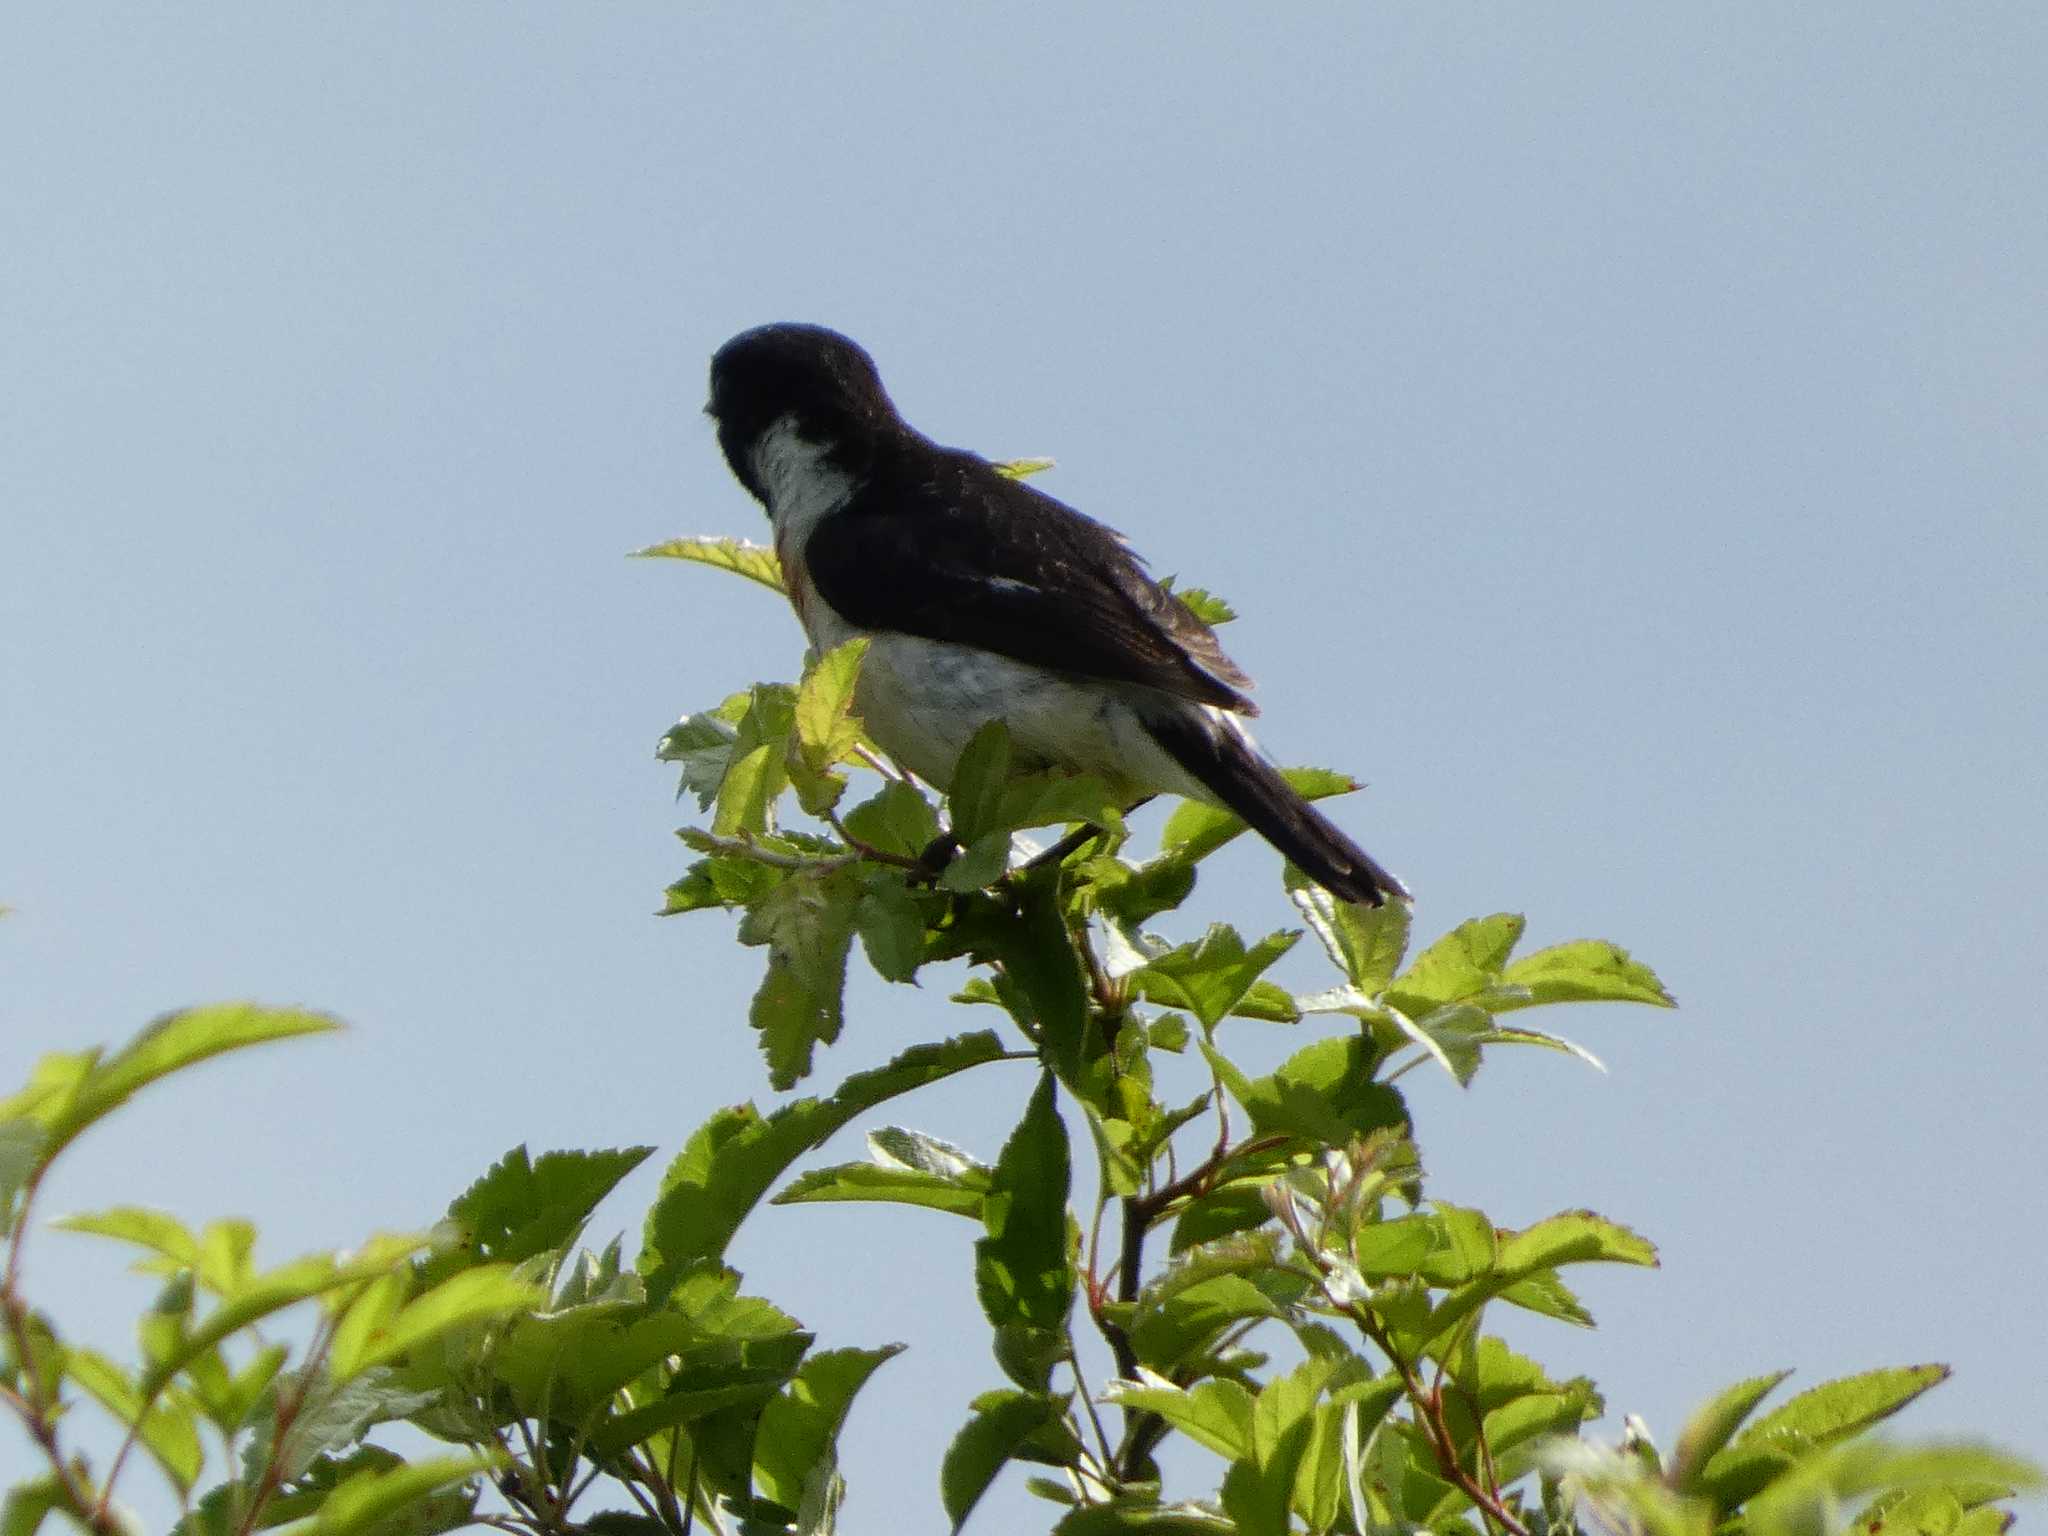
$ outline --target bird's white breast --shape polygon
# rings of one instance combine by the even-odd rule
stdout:
[[[929,782],[944,789],[969,738],[991,718],[1006,721],[1019,761],[1098,773],[1137,794],[1163,791],[1206,800],[1214,798],[1168,755],[1145,728],[1129,690],[1116,684],[1081,681],[974,646],[886,631],[875,633],[863,663],[855,705],[870,735],[897,760]],[[857,490],[856,478],[830,461],[828,446],[804,439],[791,417],[767,428],[752,450],[753,468],[764,497],[787,588],[811,643],[821,654],[867,631],[848,622],[819,595],[801,555],[820,520],[841,510]],[[904,580],[905,572],[873,571],[863,577],[877,581]]]

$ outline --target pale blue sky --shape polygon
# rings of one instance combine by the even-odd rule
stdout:
[[[665,1158],[713,1106],[766,1091],[743,1012],[759,965],[721,919],[648,916],[685,859],[655,738],[677,713],[798,666],[800,631],[770,596],[705,572],[620,558],[664,535],[763,531],[698,417],[707,354],[738,328],[783,317],[831,322],[868,344],[910,418],[944,441],[1061,461],[1045,485],[1240,607],[1230,648],[1259,679],[1270,746],[1371,780],[1340,817],[1417,890],[1423,931],[1504,907],[1529,913],[1532,941],[1611,936],[1661,969],[1684,1011],[1585,1010],[1560,1021],[1614,1069],[1503,1057],[1467,1095],[1410,1078],[1435,1192],[1516,1224],[1580,1203],[1636,1224],[1663,1245],[1664,1270],[1593,1277],[1597,1334],[1530,1328],[1517,1340],[1670,1435],[1711,1387],[1782,1364],[1801,1379],[1926,1358],[1960,1369],[1905,1425],[1986,1432],[2045,1455],[2041,1130],[2048,556],[2048,10],[1858,4],[1182,7],[253,5],[18,8],[0,50],[0,518],[0,900],[0,1082],[46,1049],[123,1036],[161,1007],[241,994],[334,1008],[355,1032],[220,1068],[159,1094],[80,1150],[50,1209],[130,1199],[259,1219],[272,1256],[424,1219],[506,1148],[658,1143],[662,1153],[599,1221],[630,1224]],[[854,1529],[937,1530],[936,1458],[971,1395],[999,1379],[977,1336],[965,1229],[919,1212],[769,1211],[736,1249],[750,1280],[837,1344],[910,1341],[863,1397],[846,1442]],[[942,997],[861,980],[823,1081],[956,1025]],[[85,1240],[47,1236],[31,1253],[33,1281],[122,1345],[126,1302]],[[992,1155],[1021,1095],[972,1077],[894,1115]],[[1289,922],[1270,853],[1246,845],[1221,860],[1196,909],[1259,931]],[[1256,1060],[1300,1041],[1247,1025],[1237,1041]],[[983,1528],[1041,1508],[1008,1491]]]

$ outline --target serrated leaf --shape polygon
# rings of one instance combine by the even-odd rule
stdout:
[[[1733,1436],[1762,1400],[1791,1374],[1787,1369],[1743,1380],[1719,1392],[1690,1416],[1675,1447],[1669,1474],[1671,1485],[1683,1493],[1693,1491],[1707,1463],[1729,1443]]]
[[[1858,1432],[1889,1417],[1953,1374],[1950,1367],[1942,1364],[1926,1364],[1903,1367],[1880,1368],[1832,1380],[1803,1391],[1745,1429],[1732,1443],[1731,1450],[1793,1436],[1809,1445],[1828,1442]]]
[[[846,812],[843,818],[847,831],[868,846],[900,857],[920,857],[938,834],[938,819],[930,801],[914,784],[893,778],[874,796]]]
[[[1200,587],[1177,588],[1172,588],[1174,596],[1186,606],[1204,623],[1212,627],[1233,621],[1239,615],[1227,601]]]
[[[1577,940],[1536,951],[1506,966],[1501,975],[1505,982],[1527,990],[1530,1004],[1606,1000],[1629,1001],[1671,1008],[1676,1003],[1650,968],[1632,959],[1626,950],[1602,940]],[[1526,1004],[1504,1000],[1495,1011]]]
[[[302,1477],[321,1456],[353,1446],[370,1427],[421,1411],[434,1401],[436,1394],[410,1391],[401,1386],[388,1368],[372,1369],[346,1383],[335,1382],[323,1368],[280,1373],[266,1392],[255,1418],[255,1433],[243,1449],[244,1472],[250,1479],[259,1476],[274,1460],[279,1476],[288,1483]],[[288,1397],[299,1404],[280,1445],[276,1444],[278,1409]]]
[[[712,827],[719,836],[730,836],[743,831],[758,833],[768,828],[773,803],[789,782],[784,747],[778,744],[756,745],[731,763],[721,783]]]
[[[1230,1379],[1208,1379],[1185,1391],[1159,1378],[1147,1377],[1141,1385],[1114,1381],[1103,1393],[1104,1399],[1119,1406],[1154,1413],[1193,1440],[1231,1461],[1244,1459],[1252,1454],[1254,1397],[1244,1386]]]
[[[982,1209],[986,1236],[976,1243],[976,1288],[986,1317],[997,1327],[1020,1325],[1050,1332],[1064,1329],[1073,1298],[1074,1276],[1068,1250],[1067,1202],[1070,1184],[1070,1149],[1065,1126],[1057,1111],[1053,1076],[1043,1072],[1021,1120],[1006,1142],[995,1165]]]
[[[1416,1019],[1443,1005],[1463,1001],[1483,993],[1500,981],[1504,964],[1523,931],[1524,919],[1516,914],[1502,913],[1466,921],[1425,949],[1406,970],[1384,989],[1387,1003]]]
[[[640,1266],[652,1298],[666,1297],[691,1264],[720,1258],[740,1222],[795,1159],[814,1148],[856,1116],[893,1097],[965,1069],[1003,1058],[1004,1047],[994,1032],[982,1031],[905,1051],[883,1067],[851,1076],[830,1097],[799,1100],[763,1117],[750,1103],[717,1112],[694,1133],[663,1177],[661,1191],[648,1213]]]
[[[811,1071],[814,1046],[833,1043],[840,1032],[846,961],[852,942],[856,904],[861,893],[860,877],[851,867],[799,870],[746,912],[738,934],[743,944],[769,946],[768,966],[750,1009],[750,1021],[758,1033],[773,1087],[785,1091]]]
[[[421,1264],[421,1284],[432,1286],[465,1267],[480,1263],[516,1263],[571,1243],[597,1205],[654,1150],[649,1146],[587,1151],[555,1151],[533,1160],[524,1144],[512,1149],[448,1206],[446,1217],[436,1231],[436,1250]]]
[[[806,1485],[817,1466],[835,1462],[834,1449],[843,1421],[857,1393],[876,1369],[903,1350],[904,1345],[894,1344],[875,1349],[840,1349],[809,1355],[793,1379],[764,1408],[756,1441],[754,1471],[756,1485],[764,1495],[793,1508],[803,1501]]]
[[[1060,1410],[1055,1400],[1041,1393],[1006,1391],[983,1396],[975,1413],[956,1434],[945,1455],[941,1470],[942,1504],[955,1532],[959,1529],[999,1473],[1036,1431],[1057,1418]]]
[[[806,1172],[773,1197],[772,1204],[847,1202],[884,1202],[926,1208],[981,1219],[984,1198],[981,1192],[923,1171],[862,1164],[846,1164]]]
[[[867,1142],[876,1163],[934,1175],[971,1188],[986,1190],[991,1170],[955,1144],[927,1134],[896,1126],[882,1126],[868,1133]]]
[[[1569,1211],[1552,1216],[1506,1238],[1499,1249],[1498,1266],[1502,1271],[1526,1273],[1573,1263],[1614,1262],[1655,1267],[1658,1261],[1655,1246],[1628,1228],[1589,1211]]]
[[[1006,874],[1013,840],[1009,830],[998,828],[973,839],[944,868],[937,881],[942,889],[959,893],[968,893],[985,888]]]
[[[499,1321],[540,1307],[548,1301],[546,1289],[516,1277],[511,1265],[485,1265],[463,1270],[407,1302],[360,1340],[338,1328],[328,1365],[336,1381],[345,1382],[365,1369],[395,1362],[435,1338],[462,1327]]]
[[[1127,1335],[1140,1363],[1164,1375],[1172,1375],[1189,1357],[1210,1347],[1225,1330],[1243,1321],[1284,1317],[1287,1310],[1244,1275],[1223,1273],[1186,1286],[1142,1295]]]
[[[1300,932],[1283,930],[1267,936],[1248,948],[1232,927],[1214,923],[1201,939],[1151,959],[1126,978],[1137,993],[1151,1001],[1187,1010],[1211,1030],[1241,1002],[1256,980],[1299,941]]]
[[[786,591],[778,559],[773,549],[730,537],[683,537],[664,541],[631,552],[631,558],[672,558],[703,564],[744,577],[781,594]]]
[[[1249,1081],[1233,1067],[1223,1079],[1262,1134],[1296,1135],[1324,1145],[1341,1145],[1374,1129],[1405,1125],[1406,1108],[1397,1091],[1374,1080],[1375,1055],[1369,1042],[1356,1035],[1323,1038],[1298,1051],[1269,1076]],[[1206,1050],[1213,1066],[1221,1059]]]
[[[1336,966],[1346,974],[1352,985],[1369,998],[1385,990],[1398,968],[1409,941],[1412,917],[1406,903],[1387,902],[1375,908],[1339,901],[1290,866],[1285,878],[1286,891]]]
[[[222,1054],[273,1041],[339,1030],[339,1021],[323,1013],[245,1003],[197,1006],[158,1017],[112,1057],[95,1050],[47,1055],[38,1064],[26,1089],[0,1102],[0,1121],[28,1120],[42,1132],[30,1166],[48,1162],[83,1130],[127,1101],[135,1092],[171,1074]],[[16,1133],[13,1160],[19,1162],[24,1136]]]
[[[680,766],[678,797],[686,793],[696,796],[700,810],[709,810],[715,801],[729,767],[738,735],[737,725],[749,706],[750,696],[744,692],[731,695],[713,710],[684,715],[664,735],[656,750],[656,759]]]
[[[913,982],[924,957],[926,921],[919,903],[896,871],[880,871],[866,878],[855,907],[855,927],[872,968],[886,980],[899,983]]]
[[[1060,902],[1058,871],[1046,869],[1011,884],[1005,904],[982,898],[956,908],[950,934],[956,952],[963,949],[975,959],[999,964],[1003,984],[994,989],[996,998],[1038,1045],[1043,1058],[1070,1083],[1080,1080],[1089,1037],[1088,988]]]

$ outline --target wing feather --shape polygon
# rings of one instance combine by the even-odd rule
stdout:
[[[821,520],[805,545],[804,561],[819,595],[852,624],[971,645],[1055,671],[1153,688],[1173,696],[1251,716],[1258,712],[1244,691],[1252,682],[1224,653],[1214,633],[1181,600],[1146,574],[1140,561],[1114,531],[1033,487],[1002,475],[979,456],[916,442],[878,451],[858,495],[842,512]]]

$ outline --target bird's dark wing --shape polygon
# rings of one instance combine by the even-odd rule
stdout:
[[[821,520],[805,545],[804,562],[819,595],[853,625],[969,645],[1057,671],[1155,688],[1174,696],[1252,716],[1258,711],[1243,692],[1252,682],[1223,652],[1214,633],[1181,600],[1146,575],[1139,560],[1113,531],[1049,496],[1001,473],[975,455],[918,444],[878,451],[856,497],[841,511]]]

